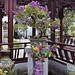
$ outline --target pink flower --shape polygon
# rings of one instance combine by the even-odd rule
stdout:
[[[54,46],[52,46],[51,49],[54,49]]]
[[[56,51],[56,47],[55,49],[52,51]]]
[[[45,5],[44,10],[45,12],[47,9],[47,5]]]
[[[51,11],[47,12],[47,15],[50,15],[51,13]]]
[[[23,6],[20,7],[22,12],[23,11],[25,10],[25,7]]]
[[[39,48],[40,50],[44,50],[43,49],[40,45]]]
[[[16,11],[12,11],[13,14],[16,15]]]
[[[17,10],[17,14],[21,14],[20,10]]]

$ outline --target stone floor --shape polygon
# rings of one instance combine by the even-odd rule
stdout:
[[[49,66],[48,67],[49,75],[51,75],[51,74],[50,73],[50,72],[54,73],[52,75],[63,75],[68,75],[67,68],[67,66],[53,60],[49,60],[48,64]],[[16,70],[20,73],[27,72],[28,63],[17,63],[19,64],[15,64],[15,70]]]

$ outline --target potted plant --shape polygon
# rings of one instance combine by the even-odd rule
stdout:
[[[1,45],[1,48],[0,53],[2,57],[1,56],[0,63],[0,68],[3,68],[5,70],[10,70],[11,68],[11,71],[14,67],[14,63],[13,62],[9,57],[10,53],[10,49],[6,48],[3,48]]]
[[[38,29],[40,33],[39,36],[40,38],[44,32],[45,35],[45,31],[49,28],[57,29],[59,25],[58,22],[58,20],[52,21],[50,18],[51,11],[48,11],[47,5],[44,6],[46,7],[41,6],[39,2],[37,1],[33,1],[29,3],[27,4],[29,5],[21,6],[19,7],[17,11],[13,11],[14,15],[15,14],[17,21],[18,19],[19,24],[20,24],[26,27],[27,30],[27,26],[28,26]]]
[[[39,45],[36,45],[36,46],[32,46],[32,53],[31,53],[31,57],[34,57],[35,56],[37,58],[38,61],[37,64],[35,65],[35,67],[34,67],[34,75],[36,75],[36,74],[39,75],[40,74],[40,75],[43,75],[44,69],[43,68],[44,65],[43,64],[44,64],[44,62],[47,62],[45,61],[46,57],[48,59],[48,56],[50,59],[51,57],[56,57],[55,54],[53,52],[55,52],[57,48],[56,48],[56,45],[54,45],[49,48],[48,46],[43,47],[42,44]],[[52,51],[54,51],[52,52]],[[41,72],[40,72],[41,71]]]

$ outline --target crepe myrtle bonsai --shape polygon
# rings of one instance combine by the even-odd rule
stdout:
[[[55,29],[58,28],[59,25],[57,19],[56,22],[57,20],[56,24],[52,25],[54,24],[52,24],[53,22],[50,18],[51,11],[48,11],[47,5],[44,6],[46,7],[41,6],[39,2],[37,1],[33,1],[29,3],[27,4],[29,5],[22,6],[21,5],[17,11],[13,11],[14,15],[15,13],[16,19],[19,23],[19,25],[27,27],[26,28],[26,30],[28,26],[35,28],[41,32],[42,34],[45,30],[46,32],[46,29],[51,28]],[[41,34],[40,36],[42,36]]]

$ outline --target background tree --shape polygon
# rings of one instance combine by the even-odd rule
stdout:
[[[74,11],[71,11],[66,8],[65,10],[64,8],[64,14],[63,23],[63,27],[64,35],[69,35],[68,31],[69,33],[69,30],[70,32],[69,27],[74,25],[74,18],[73,20]]]

